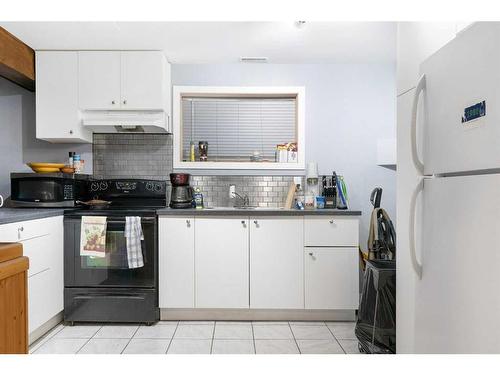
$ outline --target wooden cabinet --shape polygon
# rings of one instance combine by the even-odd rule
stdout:
[[[195,267],[196,273],[195,280],[196,308],[249,308],[249,253],[248,230],[248,217],[219,217],[215,218],[203,217],[197,217],[195,235]]]
[[[95,110],[120,109],[121,89],[120,91],[121,77],[120,73],[121,59],[121,52],[117,51],[78,51],[78,58],[79,67],[78,76],[79,108],[85,110]]]
[[[27,289],[27,271],[29,264],[29,259],[23,256],[22,245],[14,243],[12,244],[0,244],[0,354],[24,354],[28,352],[27,300],[28,302]]]
[[[36,138],[55,143],[83,143],[92,142],[92,133],[82,126],[78,109],[78,51],[36,51]]]
[[[169,103],[170,99],[169,90],[170,68],[161,51],[79,51],[79,58],[79,109],[84,110],[148,110],[169,111],[170,107]]]
[[[320,248],[310,247],[305,249],[305,309],[343,309],[350,310],[358,308],[359,300],[359,277],[358,268],[359,260],[357,247],[348,248]]]
[[[304,309],[303,271],[303,217],[250,217],[250,308],[261,308]]]
[[[195,254],[194,242],[195,238],[195,217],[176,217],[164,217],[159,219],[159,304],[160,308],[195,308],[195,288],[194,284],[195,278],[194,270]]]
[[[23,246],[24,255],[28,257],[30,262],[30,267],[28,275],[28,314],[29,330],[30,336],[44,324],[63,310],[64,275],[63,270],[63,216],[54,217],[0,225],[0,242],[20,242]],[[29,338],[33,341],[42,333],[36,332],[36,336]]]

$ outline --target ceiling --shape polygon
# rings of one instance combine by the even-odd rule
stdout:
[[[241,56],[266,56],[269,63],[367,63],[394,62],[396,54],[396,24],[391,22],[306,22],[300,29],[295,22],[2,22],[0,25],[36,50],[47,49],[148,49],[163,50],[171,63],[187,64],[192,63],[238,63]]]

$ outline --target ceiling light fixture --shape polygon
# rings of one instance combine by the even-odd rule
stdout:
[[[253,57],[243,56],[245,57],[240,57],[240,62],[251,63],[265,63],[269,60],[268,59],[267,57]]]

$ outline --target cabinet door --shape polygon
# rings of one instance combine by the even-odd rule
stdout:
[[[79,79],[79,106],[81,110],[87,110],[120,109],[120,51],[79,51],[79,71],[78,75]]]
[[[305,309],[358,309],[359,301],[359,270],[358,249],[354,247],[352,248],[305,248]]]
[[[194,308],[194,282],[195,278],[194,271],[194,245],[195,235],[194,226],[195,222],[194,217],[168,217],[159,219],[159,298],[160,308]]]
[[[195,280],[196,308],[249,308],[249,250],[248,217],[216,217],[212,218],[206,217],[196,217],[195,222],[195,269],[196,275]]]
[[[120,104],[122,109],[135,109],[162,110],[165,106],[165,63],[165,59],[161,51],[123,51],[121,54],[121,102]]]
[[[71,142],[78,143],[92,142],[92,134],[81,125],[78,112],[78,51],[36,51],[36,137],[54,143],[61,142]]]
[[[303,217],[255,217],[250,219],[250,308],[281,308],[304,309],[303,272]]]

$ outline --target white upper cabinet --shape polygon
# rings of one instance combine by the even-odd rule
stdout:
[[[83,143],[92,142],[92,133],[82,126],[78,109],[78,51],[36,51],[36,138],[55,143]]]
[[[161,110],[165,107],[168,91],[163,78],[167,72],[167,65],[161,51],[123,51],[121,54],[121,109],[150,109]]]
[[[120,71],[121,61],[121,52],[117,51],[79,51],[79,70],[78,74],[79,88],[79,105],[80,109],[91,110],[96,110],[119,109],[120,105],[121,94],[120,85],[121,75]]]
[[[169,84],[166,78],[170,77],[168,65],[162,51],[79,51],[79,106],[81,110],[148,110],[167,111],[170,106]]]

